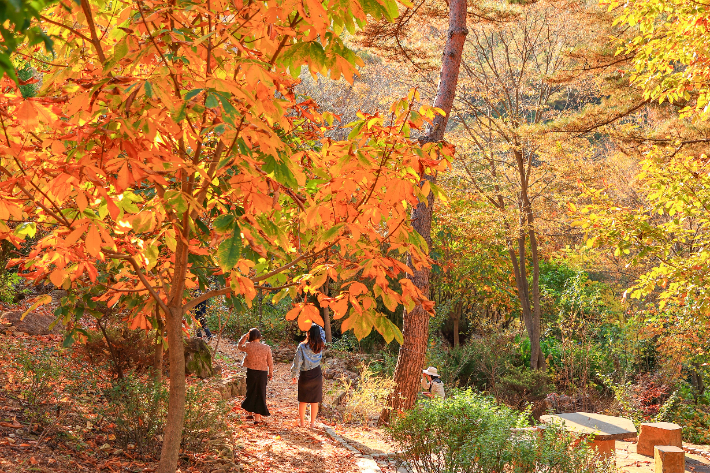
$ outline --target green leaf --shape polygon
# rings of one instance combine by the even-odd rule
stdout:
[[[228,271],[235,267],[241,254],[242,244],[241,234],[239,229],[237,226],[231,238],[225,240],[220,244],[216,254],[217,262],[224,271]]]
[[[375,317],[374,324],[376,329],[383,337],[388,345],[395,338],[400,345],[403,343],[403,337],[399,328],[390,321],[387,317],[383,316]]]
[[[372,330],[374,322],[375,322],[373,314],[369,312],[365,312],[362,314],[353,314],[350,316],[355,318],[353,321],[352,326],[353,332],[358,340],[362,340],[370,334]]]
[[[351,131],[348,136],[348,140],[352,140],[359,135],[360,132],[365,124],[365,121],[361,121],[355,125]]]
[[[334,237],[340,230],[344,225],[344,223],[340,223],[335,225],[329,229],[321,236],[323,242],[324,241],[328,241]]]
[[[190,100],[202,92],[205,89],[200,88],[191,90],[189,92],[188,91],[184,98],[185,101],[189,101]]]
[[[215,95],[209,92],[206,98],[205,105],[208,108],[216,108],[219,106],[219,102]]]
[[[235,220],[235,216],[231,214],[227,214],[225,215],[221,215],[215,219],[213,225],[216,232],[221,233],[226,233],[230,231],[234,228]]]
[[[294,175],[286,164],[272,156],[269,155],[264,157],[264,164],[262,168],[266,173],[270,175],[278,182],[290,188],[298,188],[298,183]]]

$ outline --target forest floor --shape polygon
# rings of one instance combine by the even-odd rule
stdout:
[[[51,415],[41,426],[35,422],[26,402],[27,383],[21,381],[21,366],[7,357],[11,348],[21,345],[30,352],[53,346],[60,348],[62,336],[32,336],[17,333],[0,335],[0,365],[0,473],[43,472],[69,473],[102,471],[111,472],[153,472],[157,465],[154,457],[136,455],[133,450],[124,450],[111,432],[111,424],[86,422],[87,416],[80,406],[104,402],[100,393],[78,393],[60,380],[52,383],[52,397],[58,403],[42,408]],[[219,429],[227,439],[233,453],[224,453],[223,445],[206,447],[202,453],[188,453],[181,455],[180,472],[226,473],[236,471],[260,473],[275,472],[302,473],[360,473],[357,455],[330,437],[325,430],[326,425],[363,453],[391,452],[393,448],[387,441],[384,432],[376,427],[339,423],[339,413],[334,409],[325,407],[316,429],[297,427],[297,387],[291,383],[289,364],[275,362],[275,376],[268,386],[267,401],[271,414],[264,424],[256,425],[246,420],[238,398],[229,399],[230,414]],[[239,365],[241,357],[234,343],[222,340],[217,358],[225,377],[242,370]],[[87,366],[81,349],[56,350],[63,366],[74,366],[79,375]],[[339,394],[339,381],[324,380],[325,406]],[[383,463],[381,471],[388,473],[397,470]]]
[[[111,424],[87,413],[87,406],[96,406],[106,402],[100,389],[82,391],[65,375],[49,379],[52,401],[36,400],[45,414],[41,425],[30,408],[27,397],[32,388],[22,373],[22,361],[16,358],[21,346],[23,353],[33,353],[55,347],[52,364],[74,373],[75,378],[86,377],[92,367],[80,345],[62,350],[62,335],[30,336],[20,333],[0,334],[0,469],[0,473],[41,472],[66,473],[91,472],[152,472],[157,466],[155,455],[140,455],[118,443]],[[361,455],[383,455],[397,450],[384,431],[372,423],[344,423],[340,408],[334,407],[334,401],[344,388],[340,380],[324,380],[324,406],[315,429],[297,427],[297,386],[291,383],[290,364],[275,363],[275,374],[267,389],[267,403],[272,415],[262,425],[254,425],[240,408],[241,397],[228,400],[229,414],[217,428],[222,436],[217,443],[205,438],[205,446],[200,453],[181,454],[180,472],[226,473],[231,472],[270,473],[348,473],[377,472],[377,469],[366,470],[360,467]],[[637,455],[634,443],[616,442],[617,467],[624,473],[649,473],[654,471],[653,458]],[[242,357],[233,341],[222,339],[215,360],[221,367],[223,378],[243,371],[240,365]],[[710,460],[698,455],[686,454],[686,472],[710,473]],[[395,473],[398,469],[392,464],[379,458],[377,467],[384,473]],[[110,374],[105,371],[98,374],[105,385],[110,384]],[[332,438],[328,430],[346,441],[350,449]],[[691,446],[700,451],[710,452],[709,446]],[[188,383],[211,383],[189,377]]]

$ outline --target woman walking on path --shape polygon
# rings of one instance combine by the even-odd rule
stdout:
[[[243,335],[238,343],[238,349],[247,353],[242,366],[247,368],[246,384],[247,388],[246,396],[240,407],[251,414],[246,419],[254,418],[254,424],[256,425],[262,422],[262,416],[270,416],[266,403],[266,391],[267,381],[272,379],[274,369],[271,348],[267,345],[261,342],[261,335],[259,329],[251,328],[248,333]]]
[[[307,333],[307,339],[298,346],[291,370],[293,383],[298,382],[299,422],[300,427],[305,427],[305,417],[306,405],[310,403],[311,413],[310,427],[314,429],[320,401],[322,402],[323,379],[320,364],[322,357],[322,351],[325,345],[322,330],[318,325],[313,324]]]

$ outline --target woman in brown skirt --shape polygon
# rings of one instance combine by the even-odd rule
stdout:
[[[270,416],[266,403],[266,396],[267,378],[271,381],[273,374],[273,362],[271,348],[267,345],[261,342],[261,335],[258,329],[252,328],[248,333],[243,335],[238,343],[238,349],[246,353],[243,365],[247,370],[246,383],[247,387],[246,396],[240,407],[250,413],[246,419],[254,419],[255,426],[262,422],[262,416]]]
[[[311,413],[310,427],[314,429],[319,405],[322,401],[323,379],[320,364],[322,357],[322,352],[325,345],[321,327],[313,323],[307,334],[307,339],[298,346],[291,370],[294,383],[298,382],[299,417],[301,427],[305,427],[305,419],[306,405],[310,403]]]

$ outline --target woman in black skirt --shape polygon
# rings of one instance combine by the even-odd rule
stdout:
[[[307,339],[298,346],[291,370],[294,383],[298,382],[299,417],[301,427],[305,427],[305,419],[306,405],[310,403],[311,413],[310,427],[314,429],[319,405],[322,401],[323,379],[320,364],[322,357],[322,352],[325,345],[321,327],[313,323],[307,334]]]
[[[247,370],[246,383],[247,387],[246,396],[240,407],[250,413],[246,419],[254,419],[254,425],[262,423],[262,416],[270,416],[266,403],[266,395],[267,379],[271,381],[273,374],[273,362],[271,348],[267,345],[261,342],[261,335],[258,329],[253,328],[247,333],[242,336],[238,343],[238,349],[246,353],[243,365]]]

